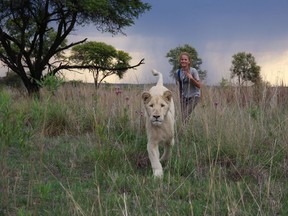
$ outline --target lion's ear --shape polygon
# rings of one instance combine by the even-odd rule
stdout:
[[[150,93],[145,91],[145,92],[142,93],[142,98],[145,104],[147,104],[151,99],[151,94]]]
[[[172,96],[172,92],[168,90],[164,92],[163,97],[164,99],[170,102],[171,102]]]

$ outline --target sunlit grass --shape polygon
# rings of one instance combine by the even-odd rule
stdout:
[[[288,214],[288,182],[288,136],[287,132],[288,120],[288,100],[286,87],[272,88],[258,88],[208,87],[203,89],[203,95],[188,124],[183,128],[179,120],[179,105],[177,88],[173,85],[168,86],[174,93],[177,111],[176,142],[171,159],[164,172],[164,177],[162,181],[154,179],[146,150],[146,137],[144,123],[143,108],[141,104],[141,92],[150,86],[123,86],[119,89],[112,86],[105,86],[96,93],[94,86],[79,84],[75,86],[66,84],[52,95],[44,89],[41,100],[37,101],[24,97],[15,91],[3,89],[0,94],[1,176],[0,215],[284,215]]]

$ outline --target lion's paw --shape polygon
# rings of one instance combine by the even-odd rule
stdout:
[[[161,169],[155,169],[154,172],[154,177],[157,178],[162,178],[163,176],[163,170]]]

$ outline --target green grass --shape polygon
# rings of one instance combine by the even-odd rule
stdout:
[[[179,103],[175,96],[177,119],[176,142],[171,159],[164,172],[163,180],[154,179],[146,150],[146,137],[140,97],[142,89],[133,86],[124,88],[120,95],[116,95],[112,87],[104,88],[96,94],[92,86],[80,85],[76,87],[65,85],[52,96],[44,91],[41,100],[37,101],[19,95],[14,91],[3,89],[0,94],[0,133],[1,137],[0,180],[0,215],[129,215],[284,215],[288,215],[288,182],[288,136],[287,132],[288,120],[287,101],[283,92],[288,92],[285,87],[277,89],[271,88],[257,96],[252,88],[246,89],[244,93],[235,88],[204,88],[202,101],[197,107],[188,125],[180,130],[181,126],[178,120]],[[281,96],[277,101],[277,106],[271,104],[273,94],[276,90]],[[176,96],[178,88],[170,86]]]

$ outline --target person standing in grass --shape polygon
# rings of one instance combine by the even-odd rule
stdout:
[[[179,87],[180,98],[182,121],[186,122],[190,116],[193,110],[194,110],[200,99],[201,93],[200,89],[201,87],[201,83],[199,77],[198,71],[195,68],[191,67],[191,58],[189,54],[185,52],[182,52],[179,57],[180,69],[179,68],[175,74],[175,78]]]

